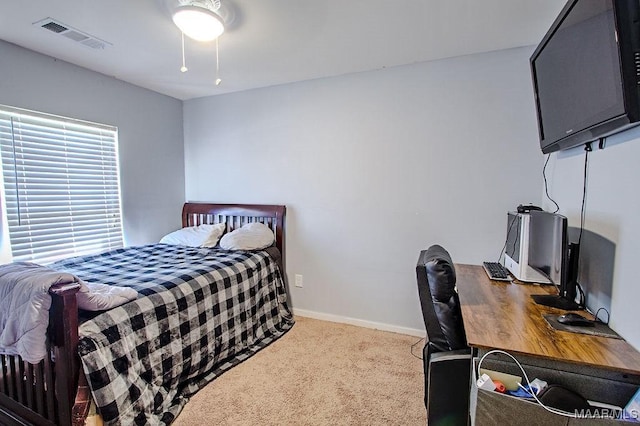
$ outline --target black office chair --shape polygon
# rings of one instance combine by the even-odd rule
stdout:
[[[425,375],[425,404],[427,412],[427,424],[431,426],[444,425],[466,425],[469,418],[469,405],[471,354],[471,349],[467,346],[458,295],[455,289],[456,278],[454,265],[448,252],[439,245],[434,245],[420,253],[416,268],[418,289],[427,335],[427,341],[423,350],[423,359]]]

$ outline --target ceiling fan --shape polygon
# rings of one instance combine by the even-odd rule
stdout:
[[[208,42],[215,41],[216,47],[216,75],[215,84],[218,85],[222,82],[219,76],[219,59],[218,38],[225,32],[225,25],[233,20],[233,10],[227,0],[169,0],[168,4],[172,19],[175,24],[180,30],[182,34],[182,61],[181,72],[189,71],[186,66],[184,45],[185,41],[185,35],[190,38],[199,42]]]
[[[178,6],[173,10],[172,17],[173,21],[180,30],[189,37],[197,41],[202,41],[206,42],[214,40],[224,32],[224,21],[222,17],[218,12],[221,6],[221,0],[180,0]]]

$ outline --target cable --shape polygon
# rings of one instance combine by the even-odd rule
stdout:
[[[546,168],[549,161],[550,157],[551,154],[548,154],[543,169],[543,176],[545,187],[545,193],[548,199],[555,204],[556,208],[554,212],[552,213],[557,213],[560,209],[559,210],[559,206],[556,201],[551,198],[548,191],[548,183],[546,175]]]
[[[511,234],[511,229],[516,222],[519,216],[515,215],[514,214],[513,219],[507,228],[507,236],[504,240],[504,245],[502,246],[502,250],[500,250],[500,254],[498,257],[498,263],[500,263],[500,259],[502,259],[502,256],[507,248],[507,244],[509,241],[509,234]],[[516,248],[516,243],[518,240],[519,235],[520,237],[520,227],[518,227],[518,235],[516,235],[516,237],[513,241],[513,250],[517,249]],[[509,215],[507,215],[508,219]]]
[[[585,219],[585,212],[586,214],[585,208],[587,188],[588,166],[588,155],[592,150],[591,143],[587,143],[585,146],[585,156],[583,178],[583,189],[581,210],[580,219],[580,229],[578,243],[580,245],[582,237],[584,227]]]
[[[531,388],[531,383],[524,369],[515,357],[508,353],[504,351],[500,350],[491,350],[482,356],[478,363],[477,372],[476,374],[479,375],[480,368],[484,360],[488,355],[496,353],[500,353],[505,355],[509,357],[516,363],[523,375],[530,390]],[[535,392],[532,392],[523,387],[521,384],[518,384],[521,388],[530,394],[538,403],[541,406],[546,410],[552,413],[568,417],[574,418],[578,418],[578,412],[571,413],[558,409],[544,405],[538,398]]]
[[[425,340],[425,338],[420,338],[420,339],[411,345],[410,350],[411,354],[415,357],[422,360],[423,358],[414,354],[413,350],[415,346],[419,344],[421,342]]]
[[[583,188],[581,208],[580,219],[580,228],[578,240],[578,247],[581,247],[581,242],[584,228],[586,213],[586,209],[585,209],[587,189],[588,165],[588,156],[592,149],[591,143],[587,143],[585,146],[585,155],[583,177]],[[580,285],[576,280],[576,285],[578,290],[580,294],[580,299],[579,306],[584,309],[586,305],[586,297],[584,291]],[[578,251],[578,259],[576,260],[577,270],[581,269],[580,268],[580,251]]]

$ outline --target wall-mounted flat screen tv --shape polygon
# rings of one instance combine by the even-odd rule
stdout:
[[[541,149],[545,153],[566,149],[597,140],[640,123],[640,6],[638,0],[569,0],[530,58]]]

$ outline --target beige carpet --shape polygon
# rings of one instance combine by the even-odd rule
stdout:
[[[298,317],[295,326],[283,337],[248,360],[219,377],[196,394],[189,402],[173,424],[179,426],[212,425],[426,425],[426,415],[423,400],[423,380],[422,361],[410,353],[410,346],[417,341],[417,337]],[[420,354],[422,345],[418,344],[413,352]]]

